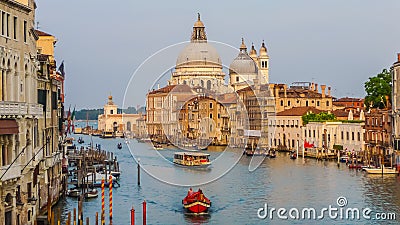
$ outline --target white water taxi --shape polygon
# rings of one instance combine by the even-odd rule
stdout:
[[[206,153],[192,152],[175,152],[173,162],[180,165],[185,166],[204,167],[206,167],[210,165],[211,163],[209,159],[209,157],[210,155]]]

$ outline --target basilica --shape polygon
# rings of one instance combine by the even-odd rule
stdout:
[[[203,143],[218,145],[245,145],[248,138],[252,138],[252,145],[257,144],[263,135],[269,133],[261,131],[262,121],[271,112],[263,112],[267,109],[273,113],[273,107],[266,107],[274,104],[273,100],[268,102],[265,98],[271,98],[268,82],[269,78],[269,56],[263,40],[258,55],[253,43],[249,54],[243,38],[237,56],[230,64],[228,78],[223,70],[223,66],[221,58],[215,47],[207,41],[205,26],[199,15],[194,24],[190,41],[179,54],[176,61],[176,65],[167,86],[148,93],[146,99],[146,123],[148,134],[154,141],[164,143],[172,142],[176,143],[191,144],[193,140]],[[258,110],[249,114],[246,110],[252,106],[257,106]],[[253,93],[250,98],[247,90]],[[267,141],[263,141],[263,145],[268,145]]]

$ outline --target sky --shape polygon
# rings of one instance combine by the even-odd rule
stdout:
[[[283,0],[213,1],[209,0],[197,1],[180,0],[172,1],[145,1],[123,0],[110,1],[100,0],[37,0],[36,20],[40,29],[57,37],[55,57],[59,65],[64,59],[66,75],[66,106],[71,105],[78,109],[87,108],[100,108],[105,104],[108,95],[112,94],[115,103],[123,107],[145,105],[145,93],[157,85],[164,86],[165,82],[154,82],[160,74],[168,79],[180,50],[186,44],[174,44],[189,41],[193,25],[199,12],[205,25],[208,39],[215,42],[216,47],[220,54],[224,65],[228,66],[237,52],[228,47],[220,51],[219,42],[236,47],[240,47],[241,37],[245,39],[247,47],[253,42],[258,51],[264,39],[270,59],[270,83],[290,83],[298,81],[308,81],[332,86],[332,94],[336,97],[364,97],[364,82],[384,69],[389,68],[397,59],[397,54],[400,50],[400,31],[398,24],[400,0],[337,0],[333,1],[317,0]],[[171,45],[175,46],[152,57],[155,53]],[[129,93],[129,101],[124,100],[125,93]],[[231,55],[224,58],[226,51]]]

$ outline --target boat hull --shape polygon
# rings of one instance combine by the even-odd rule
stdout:
[[[210,204],[203,202],[199,201],[195,201],[195,202],[184,204],[184,207],[188,212],[193,213],[207,213],[209,208],[210,208],[211,204]]]
[[[365,168],[364,170],[369,174],[397,174],[398,172],[394,169],[385,168],[384,167],[383,172],[381,168]]]

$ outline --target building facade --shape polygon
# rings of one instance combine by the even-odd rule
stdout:
[[[271,140],[270,140],[272,148],[280,150],[297,150],[302,147],[304,142],[303,127],[303,123],[302,116],[311,113],[317,114],[323,111],[317,109],[313,107],[296,107],[277,113],[274,120],[269,121],[269,127],[275,127],[274,133],[270,133]]]
[[[332,111],[333,107],[332,103],[333,99],[331,95],[331,88],[329,87],[326,93],[326,85],[320,85],[321,89],[319,93],[318,84],[307,82],[298,82],[294,83],[288,88],[286,84],[270,84],[270,88],[275,99],[275,105],[277,113],[295,107],[314,107],[317,109],[325,111]]]
[[[388,155],[392,154],[392,126],[391,109],[384,109],[372,108],[369,112],[365,113],[365,146],[367,158],[373,162],[377,165],[380,165],[382,159],[383,159]]]
[[[63,97],[62,99],[64,77],[56,71],[56,64],[54,58],[54,51],[46,51],[46,54],[38,54],[37,46],[49,47],[49,49],[54,49],[54,43],[40,45],[44,34],[34,30],[36,3],[32,0],[0,1],[0,88],[0,145],[1,149],[0,160],[0,196],[1,200],[0,209],[0,224],[12,225],[27,224],[36,224],[36,218],[50,206],[56,203],[62,191],[62,186],[64,178],[61,172],[61,160],[63,156],[61,124],[63,120]],[[55,37],[46,34],[51,38]]]
[[[122,136],[135,136],[138,132],[136,120],[142,116],[139,114],[127,114],[118,112],[118,106],[114,103],[111,95],[110,95],[107,102],[104,106],[104,113],[98,116],[98,130],[102,131],[104,136],[107,132],[108,133],[115,137],[117,136],[121,137]]]

